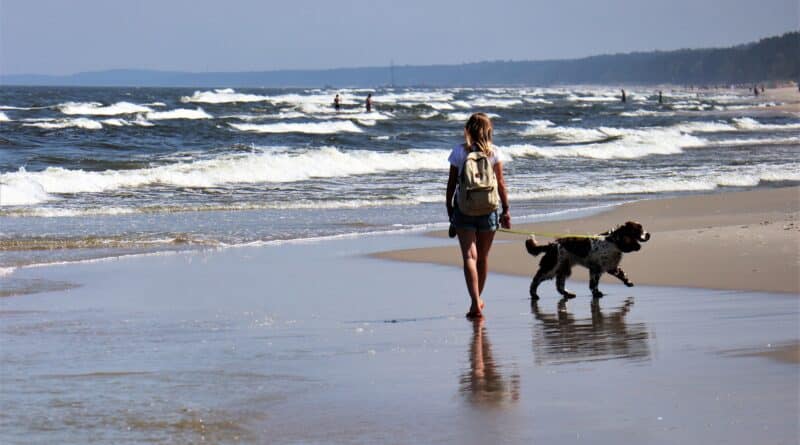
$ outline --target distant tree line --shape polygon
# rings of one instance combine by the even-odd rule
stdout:
[[[201,73],[142,70],[115,70],[79,73],[67,76],[19,75],[0,76],[0,84],[7,85],[144,86],[227,87],[308,87],[331,86],[375,87],[389,85],[393,79],[396,86],[483,86],[581,84],[587,83],[604,84],[624,83],[631,84],[736,84],[773,81],[800,80],[800,32],[791,32],[779,36],[766,38],[757,42],[726,48],[702,49],[689,49],[594,56],[580,59],[539,61],[495,61],[454,65],[373,67],[324,70],[284,70],[278,71]]]

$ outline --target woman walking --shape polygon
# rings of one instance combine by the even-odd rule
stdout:
[[[446,205],[452,228],[458,237],[462,255],[465,280],[471,303],[467,318],[481,318],[484,302],[481,296],[486,281],[488,269],[488,256],[498,224],[504,228],[510,228],[510,215],[507,194],[503,174],[503,168],[497,147],[492,145],[492,122],[485,113],[474,113],[465,124],[464,134],[465,142],[454,147],[449,157],[450,168],[446,194]],[[502,210],[498,218],[498,205]]]

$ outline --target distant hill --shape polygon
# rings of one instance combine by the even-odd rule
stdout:
[[[454,65],[411,66],[348,68],[324,70],[288,70],[253,72],[179,72],[144,70],[114,70],[79,73],[65,76],[26,75],[0,76],[0,85],[123,86],[248,87],[377,87],[393,83],[397,86],[492,86],[512,85],[599,84],[625,83],[630,84],[731,84],[800,79],[800,32],[792,32],[751,43],[727,48],[690,49],[593,56],[579,59],[538,61],[494,61]]]

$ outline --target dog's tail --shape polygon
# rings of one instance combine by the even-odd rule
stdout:
[[[542,253],[547,252],[551,244],[542,245],[538,244],[534,236],[530,238],[525,241],[525,246],[528,252],[533,256],[537,256]]]

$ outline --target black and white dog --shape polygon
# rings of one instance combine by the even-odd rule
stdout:
[[[533,300],[538,300],[537,290],[540,282],[556,277],[556,289],[565,298],[574,298],[575,294],[565,289],[565,282],[575,264],[580,264],[590,270],[590,288],[595,299],[604,296],[597,286],[601,275],[606,272],[618,278],[628,287],[634,286],[619,266],[623,253],[638,251],[642,246],[638,243],[648,241],[650,236],[639,223],[630,221],[602,234],[595,238],[564,237],[545,245],[539,245],[534,238],[528,239],[525,244],[529,253],[534,256],[545,253],[539,264],[539,269],[533,278],[530,288],[530,295]]]

